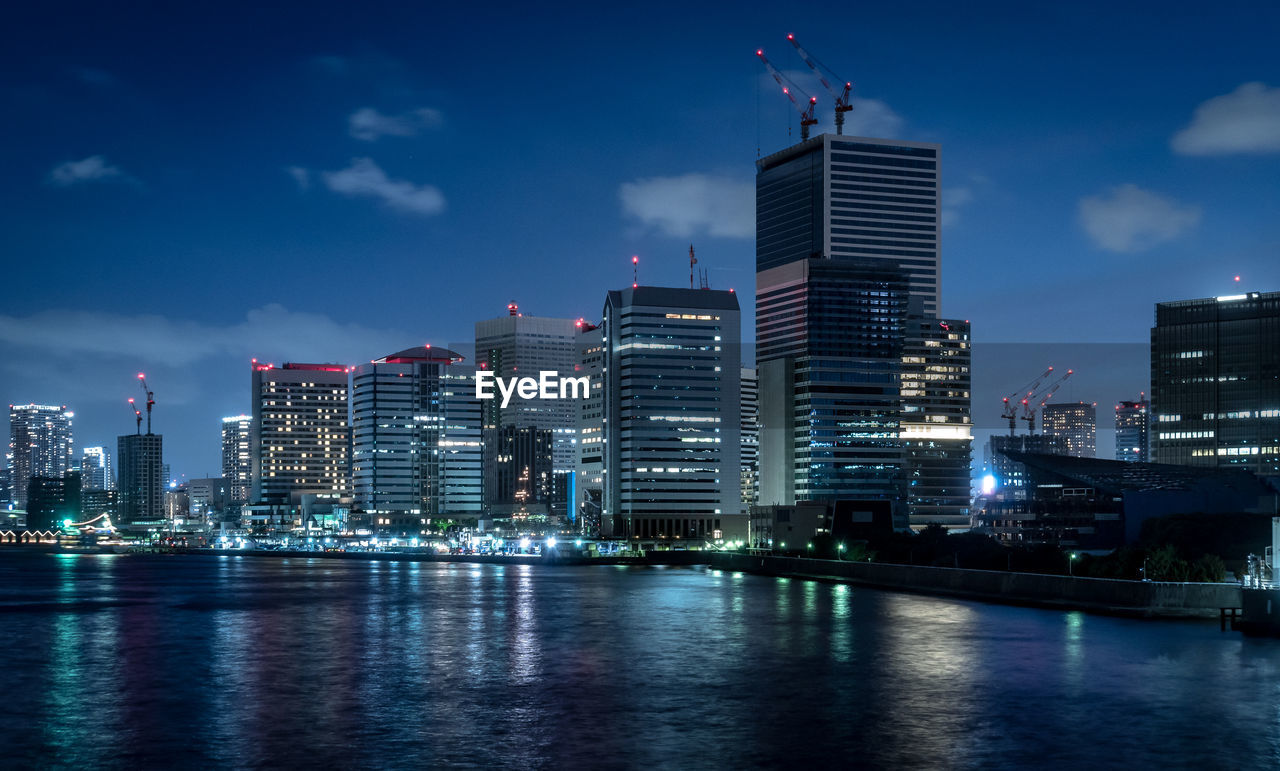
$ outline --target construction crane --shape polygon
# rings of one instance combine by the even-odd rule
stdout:
[[[830,83],[823,71],[824,70],[839,82],[840,78],[828,68],[821,64],[800,45],[793,34],[788,34],[787,38],[795,48],[797,52],[818,78],[821,83],[827,90],[835,101],[835,120],[836,134],[843,134],[844,114],[852,109],[850,101],[852,82],[845,82],[842,90],[838,92]]]
[[[1022,401],[1023,409],[1022,419],[1027,422],[1029,433],[1034,434],[1037,408],[1043,408],[1065,381],[1073,374],[1073,370],[1068,370],[1065,374],[1058,378],[1047,386],[1040,392],[1032,395]],[[1037,407],[1032,407],[1031,402],[1038,398],[1040,400]]]
[[[140,435],[141,433],[142,415],[135,405],[135,400],[129,397],[128,402],[130,408],[135,414],[137,426],[136,433]]]
[[[810,127],[817,124],[818,120],[814,116],[817,98],[808,96],[788,78],[775,67],[764,55],[762,49],[757,49],[757,55],[791,102],[801,114],[801,141],[809,139]],[[807,107],[803,106],[796,98],[796,92],[807,101]]]
[[[1001,418],[1009,422],[1010,436],[1015,435],[1020,401],[1024,403],[1034,394],[1044,380],[1052,373],[1054,368],[1050,366],[1042,373],[1022,388],[1003,398],[1002,413]]]
[[[143,373],[139,373],[138,378],[143,389],[146,395],[146,407],[148,435],[152,434],[151,417],[152,409],[155,403],[154,398],[154,393],[148,387]]]

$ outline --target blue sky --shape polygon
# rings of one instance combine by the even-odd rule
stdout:
[[[135,372],[146,371],[157,392],[157,427],[165,432],[175,473],[216,473],[218,417],[248,409],[248,358],[359,361],[418,343],[469,340],[474,320],[500,315],[509,300],[538,315],[596,316],[606,290],[630,282],[630,255],[639,254],[642,282],[679,285],[687,280],[687,246],[692,241],[716,288],[734,287],[749,302],[753,276],[752,161],[787,144],[796,118],[753,54],[758,47],[819,97],[819,114],[829,122],[830,106],[784,38],[788,32],[855,86],[854,131],[943,143],[943,312],[972,320],[979,342],[1142,342],[1158,300],[1280,288],[1280,5],[1230,2],[1211,5],[1083,3],[1048,7],[1022,4],[707,4],[459,6],[439,4],[208,6],[68,4],[8,8],[0,40],[0,93],[6,116],[0,152],[0,241],[6,281],[0,316],[0,388],[9,402],[66,402],[78,412],[77,444],[109,444],[132,424],[123,399],[136,394]],[[1109,403],[1144,387],[1139,374],[1090,380],[1082,371],[1075,397]],[[1027,361],[1027,379],[1044,367]]]

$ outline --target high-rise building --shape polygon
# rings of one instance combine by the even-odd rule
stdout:
[[[531,316],[521,313],[514,302],[508,305],[508,315],[475,323],[475,347],[477,366],[504,378],[529,376],[537,378],[541,371],[554,372],[556,378],[571,376],[578,362],[577,339],[579,327],[575,320]],[[546,490],[547,500],[535,502],[547,506],[547,513],[558,518],[568,518],[573,495],[571,489],[577,457],[575,438],[580,410],[574,399],[513,399],[504,409],[499,398],[484,402],[486,431],[508,428],[533,428],[550,431],[552,440],[552,475]],[[490,484],[486,492],[486,507],[508,510],[516,501],[500,498],[498,486]],[[495,436],[486,442],[487,452],[497,453],[503,442]],[[485,466],[493,468],[492,455]]]
[[[485,491],[490,515],[499,517],[550,515],[552,509],[556,475],[552,469],[553,435],[552,430],[526,426],[510,425],[486,431]]]
[[[1096,458],[1096,407],[1092,403],[1076,402],[1072,403],[1048,404],[1041,407],[1042,432],[1047,435],[1063,437],[1066,441],[1069,456]]]
[[[906,280],[894,266],[849,260],[807,259],[761,270],[757,275],[756,354],[760,395],[759,504],[788,506],[798,501],[850,499],[901,499],[903,452],[899,438],[901,413],[900,382],[907,305]],[[905,525],[905,511],[900,511],[900,524]]]
[[[104,447],[84,447],[82,453],[81,469],[82,473],[82,484],[84,490],[115,490],[115,478],[111,460],[111,455]]]
[[[758,422],[759,397],[757,372],[755,368],[742,367],[741,372],[741,383],[740,387],[741,399],[741,494],[744,505],[749,506],[756,503],[758,492],[759,429]]]
[[[905,494],[911,526],[918,527],[934,524],[966,528],[970,522],[972,429],[970,404],[971,372],[970,326],[968,321],[913,318],[907,320],[901,374],[902,419],[899,432],[905,455]]]
[[[1128,462],[1149,462],[1149,452],[1150,404],[1145,400],[1137,401],[1121,401],[1116,405],[1115,420],[1115,459]]]
[[[348,368],[338,364],[309,364],[287,363],[280,367],[253,362],[251,381],[252,410],[250,432],[252,479],[250,499],[253,503],[297,504],[305,494],[324,494],[341,498],[350,496],[348,400]]]
[[[483,485],[481,426],[481,404],[475,397],[472,366],[464,365],[462,355],[441,347],[424,346],[407,349],[354,368],[352,376],[352,464],[356,510],[377,533],[410,536],[427,532],[433,519],[477,518],[481,513]]]
[[[249,500],[252,487],[253,454],[252,449],[252,417],[248,415],[222,417],[221,441],[222,477],[230,488],[230,503],[243,504]]]
[[[193,522],[208,525],[212,525],[222,521],[224,511],[233,503],[232,493],[233,487],[223,476],[214,478],[193,478],[185,485],[187,491],[190,517]]]
[[[1270,476],[1280,472],[1280,292],[1252,293],[1156,304],[1156,323],[1151,332],[1151,453],[1154,462],[1188,465],[1217,466],[1229,465]]]
[[[596,325],[582,321],[577,338],[578,363],[575,367],[574,377],[588,377],[589,387],[587,397],[578,401],[579,420],[577,434],[577,446],[578,452],[574,487],[575,493],[575,521],[579,532],[595,535],[601,532],[603,503],[604,459],[603,380],[604,352],[603,331]]]
[[[82,479],[79,472],[72,471],[61,477],[32,477],[28,483],[27,529],[34,531],[47,531],[59,529],[67,519],[78,521],[81,514]]]
[[[27,486],[32,477],[61,478],[72,468],[74,456],[72,432],[73,413],[64,406],[29,404],[25,405],[10,405],[10,428],[9,465],[11,472],[12,497],[19,508],[25,508],[27,501]]]
[[[910,294],[921,298],[923,316],[935,316],[939,314],[940,165],[941,147],[935,144],[825,134],[800,143],[757,161],[757,273],[811,258],[835,260],[860,260],[897,268],[907,276]]]
[[[166,489],[163,459],[163,435],[137,433],[132,435],[122,435],[118,437],[117,454],[119,465],[118,498],[116,524],[124,529],[139,530],[162,528],[165,524],[164,494]]]
[[[601,330],[605,356],[602,368],[604,471],[603,533],[645,539],[746,539],[747,525],[740,489],[740,309],[733,291],[682,289],[640,286],[607,293]]]

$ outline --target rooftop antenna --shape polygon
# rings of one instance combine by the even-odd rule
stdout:
[[[138,378],[147,398],[146,404],[148,435],[152,435],[151,417],[152,409],[155,403],[154,398],[154,392],[150,390],[147,384],[143,373],[139,373]]]
[[[137,435],[141,435],[141,430],[142,417],[141,413],[137,408],[135,404],[135,400],[129,397],[128,402],[131,409],[135,414],[137,426],[136,431]]]
[[[633,268],[633,289],[638,288],[638,256],[633,256],[632,260]]]

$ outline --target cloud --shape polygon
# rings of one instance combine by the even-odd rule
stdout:
[[[309,189],[310,185],[310,171],[304,167],[294,166],[284,168],[285,170],[295,181],[299,189],[304,191]]]
[[[118,168],[108,164],[102,155],[94,155],[79,161],[68,161],[53,168],[48,177],[49,184],[65,187],[87,182],[112,180],[125,181],[131,179]]]
[[[371,158],[354,158],[347,169],[322,173],[325,184],[331,191],[354,197],[370,197],[379,199],[389,207],[402,212],[425,215],[439,214],[446,208],[445,198],[439,189],[430,185],[419,185],[403,180],[392,180]]]
[[[851,108],[845,115],[844,130],[846,134],[871,137],[892,137],[899,136],[906,121],[882,101],[874,99],[863,99],[854,97],[850,101]]]
[[[127,358],[142,363],[161,363],[167,366],[184,366],[220,356],[278,358],[298,361],[356,363],[405,346],[405,334],[337,322],[325,315],[290,311],[277,303],[249,311],[243,321],[227,325],[210,324],[151,315],[130,315],[54,309],[23,317],[0,315],[0,346],[41,351],[41,356],[56,359],[72,359],[86,356]]]
[[[654,177],[621,184],[619,194],[624,213],[668,236],[686,238],[698,233],[727,238],[752,238],[755,234],[755,189],[751,182],[725,177],[693,173],[675,177]]]
[[[940,217],[942,226],[950,226],[956,224],[960,217],[960,209],[974,199],[974,194],[969,187],[945,188],[941,192],[941,213]]]
[[[1209,99],[1196,108],[1191,124],[1174,135],[1171,140],[1172,149],[1179,154],[1188,155],[1260,154],[1280,152],[1280,88],[1269,88],[1262,82],[1250,82],[1239,86],[1234,92]]]
[[[374,141],[384,136],[407,137],[414,136],[424,129],[437,128],[443,124],[442,114],[437,110],[429,108],[420,108],[397,115],[386,115],[371,107],[358,108],[348,119],[350,136],[363,141]]]
[[[1124,184],[1099,195],[1082,198],[1078,206],[1080,222],[1088,234],[1099,247],[1110,251],[1123,253],[1143,251],[1173,239],[1200,222],[1201,211],[1198,206],[1181,204],[1176,201],[1142,189],[1132,184]]]

